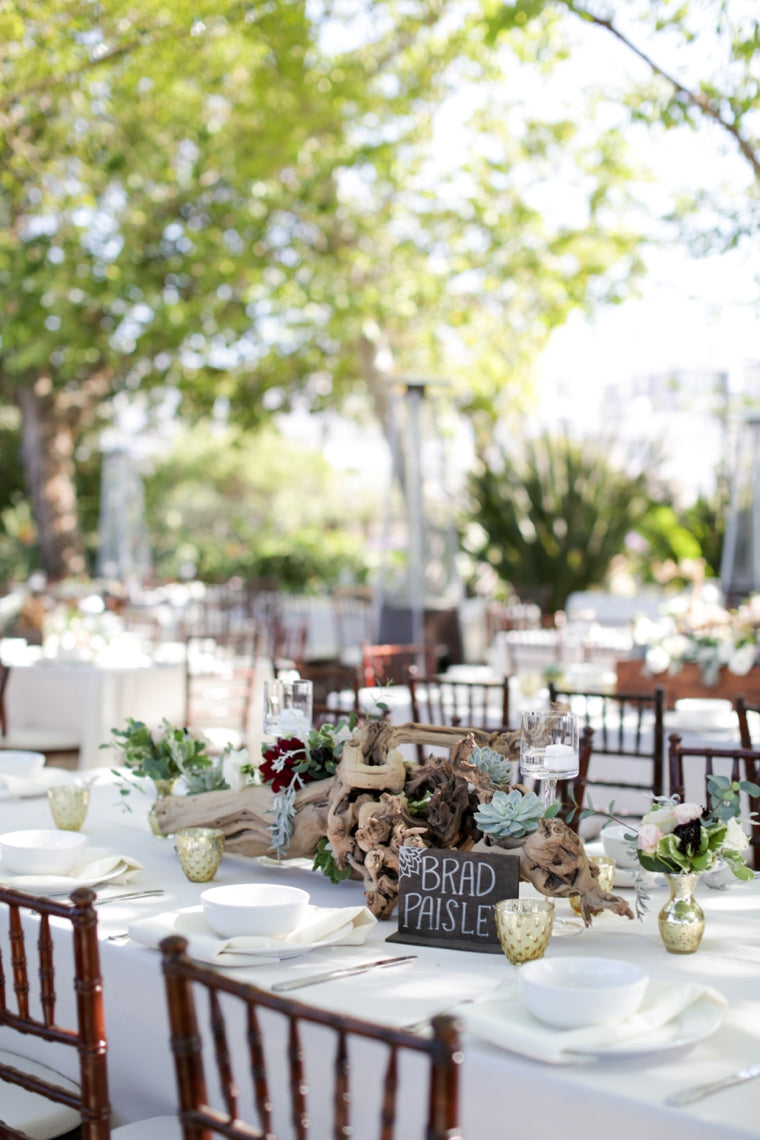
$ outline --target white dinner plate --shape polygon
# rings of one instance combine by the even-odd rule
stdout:
[[[94,887],[108,882],[124,874],[128,869],[122,862],[110,871],[92,877],[77,878],[72,875],[29,875],[15,874],[5,869],[0,860],[0,880],[3,886],[24,891],[31,891],[35,890],[45,895],[66,893],[81,887]]]
[[[624,1059],[649,1055],[693,1045],[709,1036],[719,1028],[723,1019],[723,1010],[708,1000],[700,1000],[691,1005],[666,1025],[652,1032],[644,1038],[612,1044],[592,1050],[567,1050],[574,1056],[592,1059]]]

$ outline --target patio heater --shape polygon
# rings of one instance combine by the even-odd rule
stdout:
[[[115,442],[103,449],[100,501],[97,570],[98,577],[135,585],[146,580],[150,576],[151,563],[144,506],[143,484],[134,455],[129,448]]]
[[[391,482],[382,539],[382,560],[377,593],[379,619],[378,642],[406,644],[436,644],[439,658],[453,664],[463,659],[458,613],[461,589],[455,566],[456,538],[453,524],[454,512],[448,487],[447,468],[443,442],[435,420],[435,401],[425,396],[442,382],[422,379],[402,379],[391,405]]]
[[[740,424],[735,452],[735,461],[721,562],[720,579],[726,605],[735,606],[751,593],[760,590],[760,414],[753,413],[745,416]]]

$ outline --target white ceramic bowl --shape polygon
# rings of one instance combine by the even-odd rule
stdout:
[[[42,769],[45,763],[45,756],[42,752],[13,750],[0,750],[0,777],[7,775],[22,777],[32,777]]]
[[[674,707],[678,718],[695,729],[702,728],[721,727],[731,715],[733,711],[733,706],[730,700],[720,699],[684,698],[675,701]]]
[[[201,893],[201,900],[207,922],[220,937],[255,936],[275,937],[284,935],[296,929],[304,919],[309,903],[309,893],[301,889],[284,885],[262,884],[231,884],[207,889]]]
[[[631,850],[631,846],[635,847],[635,839],[631,845],[625,840],[625,836],[635,834],[635,829],[622,824],[612,823],[603,828],[600,837],[605,853],[615,860],[616,867],[623,869],[635,868],[638,860]]]
[[[0,852],[3,864],[14,873],[33,875],[58,874],[68,874],[81,859],[87,843],[86,836],[76,832],[37,829],[11,832],[0,835]]]
[[[524,1002],[530,1013],[542,1022],[561,1028],[614,1024],[626,1019],[636,1012],[642,1003],[648,982],[648,975],[638,967],[621,960],[592,957],[562,957],[558,958],[543,958],[522,964],[518,975]]]

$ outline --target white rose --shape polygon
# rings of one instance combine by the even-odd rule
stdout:
[[[724,842],[725,847],[739,851],[747,849],[749,845],[749,841],[738,820],[734,817],[728,819],[726,835]]]
[[[645,664],[647,672],[654,674],[658,674],[667,670],[670,664],[670,658],[666,650],[659,646],[653,646],[647,650],[645,658]]]
[[[248,776],[241,771],[242,767],[250,764],[250,757],[246,748],[238,750],[231,750],[223,755],[222,762],[222,773],[225,781],[233,791],[240,791],[248,782]]]
[[[745,644],[733,651],[728,661],[728,667],[731,672],[738,675],[746,675],[754,665],[757,652],[757,646],[753,644]]]

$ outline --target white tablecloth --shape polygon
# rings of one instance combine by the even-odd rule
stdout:
[[[612,1136],[617,1140],[640,1140],[643,1135],[679,1140],[755,1137],[760,1106],[760,1080],[737,1087],[683,1109],[664,1107],[664,1097],[683,1086],[723,1076],[760,1058],[760,886],[754,883],[716,892],[700,887],[698,896],[707,914],[707,929],[701,948],[694,956],[671,956],[663,948],[653,918],[665,898],[663,891],[652,892],[651,914],[643,924],[611,915],[602,916],[578,936],[553,939],[548,955],[610,955],[641,963],[657,980],[694,980],[717,987],[730,1001],[723,1024],[716,1033],[688,1049],[648,1054],[629,1060],[604,1059],[581,1065],[557,1066],[531,1061],[466,1036],[462,1074],[462,1123],[467,1140],[496,1140],[557,1135],[573,1140]],[[99,909],[111,1090],[116,1124],[175,1110],[176,1099],[158,951],[127,942],[105,940],[135,918],[197,903],[203,886],[184,880],[171,841],[152,837],[147,830],[145,803],[138,794],[130,797],[132,812],[124,813],[114,788],[96,786],[85,832],[93,845],[104,846],[139,859],[146,867],[128,888],[162,886],[164,897],[110,904]],[[488,995],[515,972],[500,955],[391,944],[383,940],[396,928],[393,921],[376,924],[365,946],[326,948],[288,962],[235,971],[235,975],[265,986],[298,973],[311,974],[341,963],[367,961],[386,954],[417,953],[415,962],[296,991],[294,995],[308,1003],[402,1025],[469,998]],[[309,889],[314,904],[353,906],[363,900],[360,884],[348,881],[335,886],[311,871],[268,867],[234,856],[224,856],[215,882],[252,881],[290,882]],[[0,830],[49,823],[47,805],[43,800],[0,801]],[[320,1102],[315,1109],[314,1137],[326,1137],[328,1129]],[[359,1065],[354,1074],[356,1090],[369,1085],[369,1074]],[[76,1063],[70,1057],[62,1061],[73,1075]],[[372,1135],[358,1126],[356,1136]],[[419,1085],[410,1095],[419,1101]],[[56,928],[56,943],[65,936]],[[26,1052],[40,1048],[30,1042]]]
[[[72,735],[80,744],[79,768],[89,768],[111,762],[112,758],[99,746],[110,741],[111,728],[121,727],[129,716],[156,725],[165,717],[173,724],[182,724],[184,719],[184,666],[180,663],[150,663],[131,666],[102,665],[41,659],[31,664],[13,664],[5,698],[10,731],[44,729]]]

